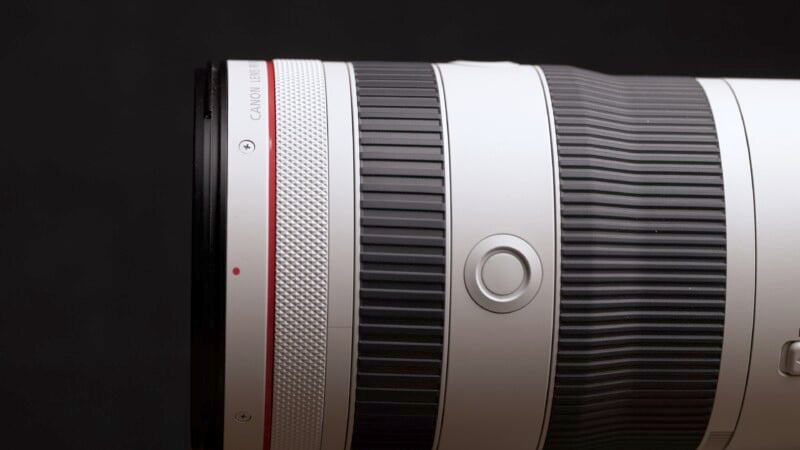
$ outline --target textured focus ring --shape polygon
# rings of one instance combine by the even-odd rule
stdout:
[[[704,436],[714,401],[722,346],[725,309],[726,231],[722,174],[715,125],[705,93],[695,79],[685,78],[607,76],[568,67],[543,67],[551,97],[556,130],[561,202],[561,298],[556,375],[546,449],[694,449]]]
[[[429,449],[433,447],[440,394],[443,352],[445,301],[446,212],[444,155],[439,91],[433,67],[429,64],[354,63],[358,112],[360,179],[360,279],[356,388],[352,449]]]
[[[321,441],[324,397],[327,329],[328,159],[325,84],[322,62],[317,61],[275,60],[276,135],[276,203],[275,310],[273,400],[273,415],[271,435],[271,448],[276,450],[289,449],[295,450],[318,449]]]

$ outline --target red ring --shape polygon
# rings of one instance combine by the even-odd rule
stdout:
[[[268,199],[268,221],[267,297],[266,370],[264,429],[264,435],[263,450],[269,450],[270,444],[272,411],[274,352],[275,297],[275,289],[276,215],[276,121],[274,69],[272,61],[267,61],[268,102],[269,116],[268,124],[269,156]]]

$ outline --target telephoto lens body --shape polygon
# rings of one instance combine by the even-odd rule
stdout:
[[[325,62],[313,60],[228,61],[196,71],[192,295],[192,448],[209,450],[476,449],[800,449],[800,187],[800,81],[607,75],[571,67],[459,61],[449,63]]]

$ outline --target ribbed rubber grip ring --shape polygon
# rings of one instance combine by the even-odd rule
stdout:
[[[696,79],[686,78],[608,76],[568,67],[543,67],[551,97],[556,130],[561,199],[561,282],[560,317],[555,385],[546,449],[694,449],[700,443],[706,429],[714,400],[721,354],[725,308],[726,254],[726,228],[721,164],[715,125],[706,95]]]
[[[439,92],[433,67],[429,64],[407,63],[354,63],[358,115],[360,180],[359,315],[356,389],[352,449],[432,449],[436,429],[443,356],[445,298],[446,213],[444,153]]]

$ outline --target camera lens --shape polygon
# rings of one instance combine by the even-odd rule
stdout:
[[[230,61],[196,71],[192,299],[192,447],[196,449],[695,449],[788,448],[797,443],[794,428],[800,402],[800,311],[796,227],[800,222],[794,174],[800,162],[800,81],[608,75],[571,67],[457,61],[449,63],[325,62],[314,60]]]

